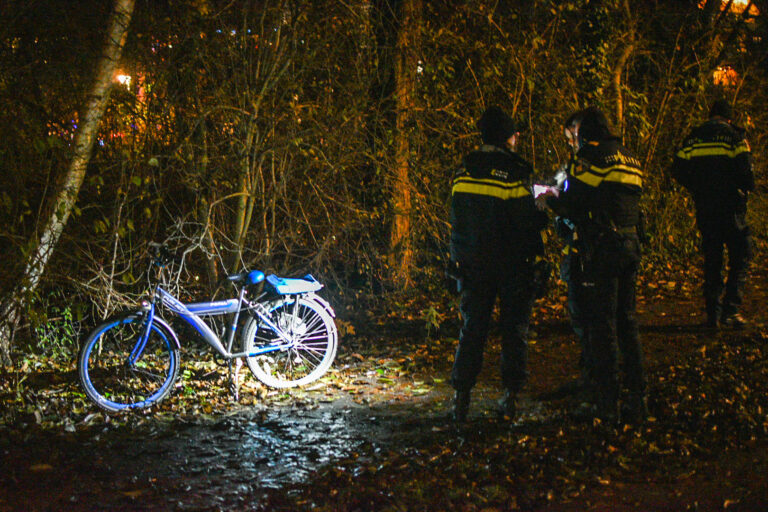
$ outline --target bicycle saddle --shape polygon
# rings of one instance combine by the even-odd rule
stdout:
[[[229,275],[228,274],[227,279],[228,280],[235,283],[244,283],[249,285],[253,285],[261,283],[265,279],[265,275],[262,271],[254,270],[235,274]]]

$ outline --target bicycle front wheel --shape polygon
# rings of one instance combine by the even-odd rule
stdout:
[[[174,335],[160,322],[153,322],[145,346],[132,363],[131,356],[146,326],[143,313],[132,313],[105,322],[94,329],[82,346],[78,361],[78,371],[81,383],[87,396],[101,408],[111,412],[127,409],[147,407],[162,400],[171,390],[179,371],[179,357]]]
[[[256,378],[268,386],[276,388],[286,388],[304,385],[316,380],[326,373],[335,358],[338,344],[337,329],[332,317],[320,303],[304,297],[284,299],[274,304],[270,312],[270,319],[291,341],[285,340],[263,321],[258,318],[252,318],[244,328],[243,343],[245,352],[250,353],[263,350],[271,350],[262,354],[246,358],[247,365]]]

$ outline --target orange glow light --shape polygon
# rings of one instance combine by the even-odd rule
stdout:
[[[719,66],[713,73],[713,81],[715,85],[725,86],[729,86],[733,85],[738,81],[739,77],[738,73],[730,66]]]
[[[730,12],[736,14],[742,14],[746,9],[750,2],[750,0],[733,0],[733,1],[730,7]],[[755,16],[759,15],[759,11],[756,5],[752,4],[750,8],[749,13],[751,16]],[[729,3],[729,0],[722,0],[720,7],[721,10],[725,10]],[[700,8],[703,8],[708,0],[700,0],[699,5]]]

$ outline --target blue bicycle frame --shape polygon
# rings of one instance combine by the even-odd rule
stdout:
[[[147,317],[142,334],[130,355],[128,364],[132,366],[140,357],[145,347],[152,324],[155,320],[157,298],[159,295],[162,304],[183,319],[197,331],[207,343],[213,347],[224,359],[231,359],[257,356],[265,353],[289,349],[295,344],[287,334],[269,318],[269,312],[262,304],[246,300],[246,286],[240,288],[239,297],[220,301],[185,304],[159,285],[157,285],[151,301],[145,301],[142,305]],[[247,310],[255,315],[280,338],[286,343],[275,344],[248,352],[231,352],[239,318],[242,310]],[[310,294],[327,310],[331,308],[312,292],[323,287],[310,274],[304,279],[288,279],[270,275],[265,280],[279,296]],[[225,347],[221,339],[201,317],[233,314],[232,320],[227,330],[228,334]],[[248,278],[259,282],[265,279],[264,274],[254,270],[255,275]]]
[[[318,379],[328,370],[336,355],[338,335],[333,319],[335,315],[330,305],[316,294],[323,286],[310,275],[297,279],[283,278],[254,270],[226,276],[237,292],[222,300],[186,304],[166,289],[164,268],[172,259],[169,249],[160,244],[150,244],[153,254],[151,265],[157,266],[157,280],[152,283],[149,296],[137,309],[130,310],[103,322],[92,331],[82,345],[78,359],[78,373],[86,395],[100,407],[110,412],[146,407],[161,400],[170,393],[179,373],[179,337],[163,316],[177,315],[193,328],[213,350],[214,359],[227,361],[230,392],[238,400],[238,374],[244,362],[255,377],[267,386],[278,388],[299,386]],[[209,318],[230,315],[221,321]]]

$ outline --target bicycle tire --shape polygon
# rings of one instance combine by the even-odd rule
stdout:
[[[127,361],[144,325],[142,312],[134,312],[105,321],[93,330],[83,344],[78,359],[78,372],[81,384],[87,396],[99,407],[109,412],[148,407],[159,402],[171,392],[179,371],[179,355],[175,336],[167,325],[158,321],[153,322],[145,348],[135,364],[129,367]]]
[[[291,348],[266,353],[261,355],[245,358],[247,365],[254,376],[265,385],[275,388],[287,388],[305,385],[320,378],[328,371],[336,356],[338,341],[337,329],[333,318],[320,303],[300,296],[295,318],[293,314],[295,298],[281,300],[274,303],[270,309],[271,321],[281,328],[289,337],[295,337],[296,344]],[[251,318],[243,328],[243,350],[249,352],[274,345],[280,345],[284,342],[277,334],[258,318]]]

